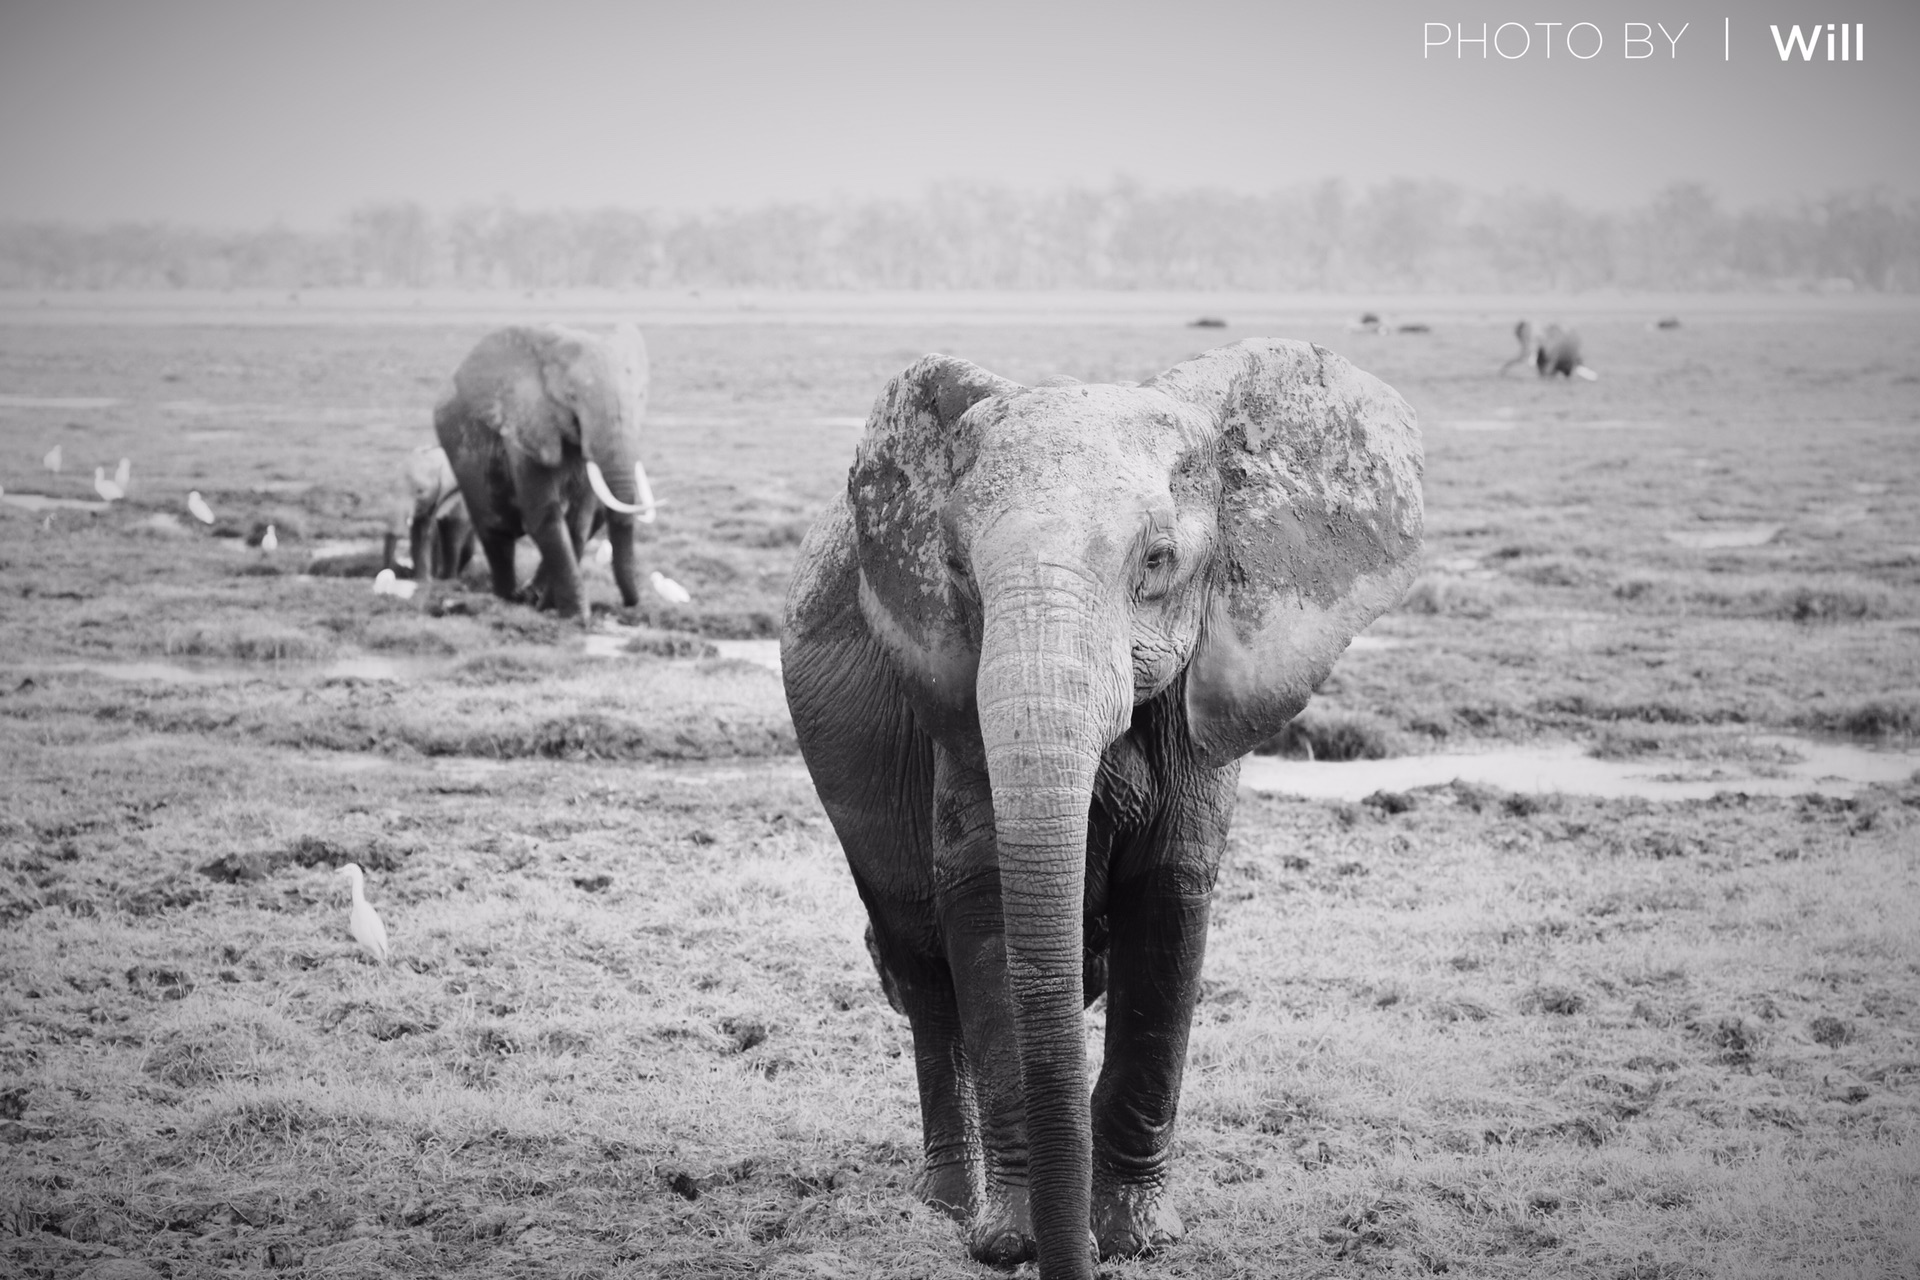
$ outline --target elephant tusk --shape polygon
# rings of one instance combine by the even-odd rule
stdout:
[[[641,463],[636,459],[634,469],[637,495],[645,512],[638,517],[641,523],[654,523],[656,502],[647,476]]]
[[[597,498],[609,509],[618,513],[633,516],[643,523],[651,523],[655,517],[653,497],[640,465],[636,462],[636,478],[642,503],[638,505],[623,502],[613,495],[598,464],[590,460],[586,463],[589,482]]]

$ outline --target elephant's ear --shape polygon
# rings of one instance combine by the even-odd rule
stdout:
[[[925,356],[890,381],[875,401],[847,483],[861,579],[861,610],[877,639],[892,653],[909,686],[947,707],[959,706],[970,695],[972,671],[977,662],[960,599],[946,567],[942,512],[958,478],[973,464],[977,434],[966,419],[969,409],[990,397],[1014,395],[1024,388],[961,359],[936,354]]]
[[[1149,384],[1208,413],[1217,425],[1222,488],[1218,518],[1220,544],[1203,636],[1186,678],[1186,706],[1194,744],[1208,764],[1225,764],[1272,735],[1300,711],[1355,634],[1399,600],[1417,571],[1422,536],[1421,447],[1412,410],[1394,390],[1317,344],[1252,338],[1179,365]]]

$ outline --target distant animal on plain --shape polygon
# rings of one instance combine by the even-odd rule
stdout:
[[[1190,322],[1188,327],[1203,328],[1226,328],[1228,323],[1225,318],[1216,316],[1202,316]]]
[[[1523,318],[1515,325],[1514,334],[1520,350],[1499,369],[1502,375],[1516,365],[1532,363],[1540,377],[1562,376],[1579,377],[1588,381],[1596,380],[1598,375],[1582,361],[1580,339],[1576,332],[1554,323],[1537,332],[1529,320]]]
[[[446,452],[490,570],[494,594],[505,599],[522,598],[514,567],[514,543],[525,533],[539,546],[541,562],[530,589],[532,603],[584,621],[589,617],[578,561],[602,511],[612,550],[612,572],[624,605],[639,603],[634,546],[635,525],[655,519],[655,500],[638,452],[650,381],[646,347],[637,329],[623,323],[611,339],[559,326],[511,327],[484,337],[454,373],[452,390],[435,409],[435,431]]]
[[[1653,328],[1660,330],[1674,330],[1682,327],[1682,321],[1676,316],[1664,316],[1655,321]]]
[[[423,583],[459,577],[473,557],[477,541],[460,487],[444,448],[436,445],[423,445],[410,452],[403,468],[410,495],[409,542],[415,581]]]

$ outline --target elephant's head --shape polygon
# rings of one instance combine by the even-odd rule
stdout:
[[[958,359],[928,355],[892,381],[876,404],[849,480],[864,616],[901,673],[918,718],[944,747],[987,768],[1000,862],[1008,969],[1027,1101],[1035,1227],[1044,1263],[1085,1248],[1090,1160],[1082,1029],[1081,920],[1088,812],[1099,759],[1143,703],[1164,695],[1184,710],[1185,749],[1200,766],[1226,765],[1278,730],[1301,709],[1353,636],[1398,599],[1416,571],[1422,531],[1421,454],[1412,411],[1393,390],[1327,350],[1301,342],[1257,339],[1203,354],[1140,386],[1050,385],[1027,389]]]
[[[613,556],[613,574],[627,606],[639,600],[634,565],[634,524],[655,521],[655,499],[639,455],[639,443],[649,395],[650,371],[646,344],[635,326],[623,322],[607,342],[559,328],[550,331],[553,341],[542,357],[541,372],[545,392],[554,402],[571,411],[579,430],[579,443],[591,488],[607,513],[608,536]]]
[[[445,448],[430,445],[415,448],[407,456],[403,470],[409,497],[409,543],[416,578],[424,581],[431,577],[433,532],[437,523],[463,498]]]

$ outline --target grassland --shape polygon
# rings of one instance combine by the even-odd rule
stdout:
[[[428,406],[479,328],[400,323],[9,326],[0,339],[0,485],[87,497],[92,466],[133,458],[134,491],[110,512],[0,510],[0,1142],[0,1269],[67,1276],[106,1256],[141,1257],[167,1275],[976,1276],[953,1227],[910,1199],[917,1129],[906,1026],[885,1007],[859,942],[860,909],[797,759],[773,674],[726,658],[594,657],[554,622],[458,589],[432,610],[298,571],[323,543],[377,538],[392,522],[399,455],[428,436]],[[1832,799],[1605,802],[1440,787],[1350,806],[1245,796],[1223,882],[1184,1105],[1177,1195],[1190,1238],[1118,1275],[1896,1276],[1920,1269],[1920,784]],[[1472,741],[1580,740],[1601,755],[1763,755],[1760,731],[1846,732],[1911,745],[1920,720],[1920,317],[1778,312],[1655,332],[1622,317],[1582,323],[1601,382],[1572,386],[1493,376],[1509,341],[1494,319],[1438,315],[1431,335],[1363,338],[1321,319],[1283,330],[1339,349],[1407,394],[1427,430],[1429,569],[1322,692],[1294,745],[1404,751]],[[805,519],[840,484],[864,408],[885,378],[925,350],[953,351],[1012,377],[1143,378],[1240,330],[913,321],[655,326],[651,473],[666,504],[642,557],[692,589],[694,604],[621,611],[598,581],[600,612],[624,623],[725,638],[769,635]],[[380,970],[353,953],[333,865],[366,865],[399,960]],[[208,495],[227,535],[276,524],[276,556],[169,520],[190,487]],[[57,441],[69,470],[38,470]]]

